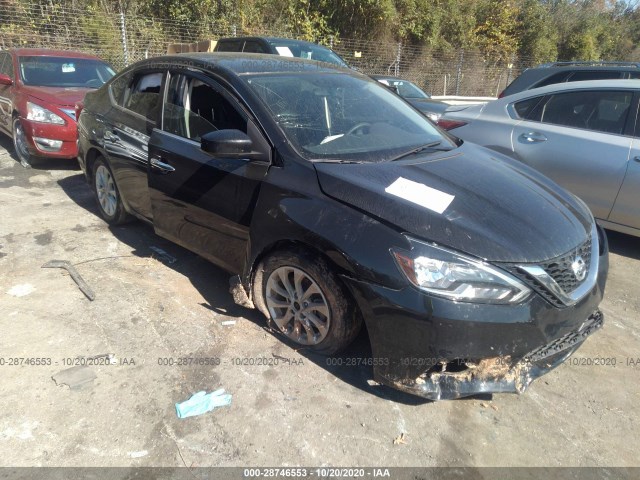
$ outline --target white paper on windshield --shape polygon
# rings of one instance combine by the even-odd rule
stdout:
[[[423,207],[441,214],[447,209],[455,197],[454,195],[450,195],[420,183],[416,182],[400,177],[386,188],[385,192],[419,205]]]
[[[69,64],[62,64],[62,72],[65,73],[71,73],[75,72],[75,65],[71,63],[67,63]]]
[[[282,56],[291,57],[295,57],[289,48],[290,47],[284,46],[276,46],[276,49],[279,55]]]

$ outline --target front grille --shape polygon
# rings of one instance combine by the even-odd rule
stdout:
[[[520,270],[514,266],[511,266],[507,269],[514,275],[522,280],[532,288],[546,300],[553,305],[559,308],[565,307],[564,303],[558,298],[550,291],[540,282],[534,277],[530,275],[525,272]]]
[[[549,286],[523,269],[524,266],[533,266],[541,268],[555,282],[565,295],[569,295],[584,283],[589,277],[589,272],[591,268],[592,246],[592,240],[590,237],[582,244],[569,252],[558,257],[536,264],[502,264],[508,271],[523,281],[554,306],[561,308],[566,306],[566,299],[551,290]],[[584,278],[579,281],[571,266],[578,257],[582,258],[586,269]]]
[[[564,292],[568,294],[574,291],[586,279],[586,275],[582,280],[578,280],[570,266],[577,257],[582,257],[587,268],[587,273],[591,264],[591,239],[589,239],[575,250],[566,254],[548,261],[540,265],[556,282]]]

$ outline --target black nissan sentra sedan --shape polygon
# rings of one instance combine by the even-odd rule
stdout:
[[[329,355],[347,347],[365,322],[371,344],[375,381],[430,399],[449,399],[485,392],[522,392],[535,379],[563,362],[604,321],[598,306],[603,296],[608,268],[607,240],[584,203],[539,173],[498,153],[456,139],[438,129],[398,96],[379,83],[356,72],[306,60],[216,53],[164,57],[138,62],[86,97],[79,121],[80,164],[97,197],[100,212],[108,223],[118,224],[133,216],[152,225],[156,233],[201,255],[233,275],[231,292],[238,303],[260,309],[273,327],[297,345]]]

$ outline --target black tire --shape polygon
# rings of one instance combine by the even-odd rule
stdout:
[[[30,154],[27,146],[27,142],[22,125],[18,117],[13,119],[12,127],[14,148],[19,161],[23,167],[30,168],[34,163],[34,157]]]
[[[130,216],[126,211],[123,203],[112,172],[107,162],[102,157],[98,157],[94,163],[92,175],[92,185],[100,214],[106,222],[112,225],[116,225],[124,223],[130,220]]]
[[[256,271],[253,284],[253,299],[258,309],[266,316],[272,327],[295,343],[319,353],[327,355],[338,353],[349,345],[359,333],[362,323],[362,318],[354,302],[345,287],[326,261],[317,255],[312,254],[302,249],[275,252],[262,261]],[[307,303],[291,301],[273,291],[273,283],[269,284],[270,277],[281,280],[280,275],[288,270],[289,286],[297,274],[300,279],[300,272],[309,278],[300,282],[302,290],[307,286],[306,293],[314,291],[313,282],[319,289],[321,294],[313,293],[308,299],[312,305],[320,305],[324,299],[329,315],[325,317],[311,306],[307,307]],[[280,302],[289,301],[290,307],[273,307],[275,301]],[[291,319],[284,327],[278,324],[277,317],[282,323],[290,312]],[[329,326],[321,331],[316,327],[319,323]],[[276,285],[282,288],[284,283],[277,281]],[[311,316],[305,317],[304,311],[308,313],[311,309]],[[294,337],[304,337],[303,342]],[[295,311],[303,317],[296,317]],[[328,319],[328,322],[316,322]],[[313,317],[315,322],[308,321]],[[309,334],[310,329],[315,335]],[[271,288],[268,293],[268,284]]]

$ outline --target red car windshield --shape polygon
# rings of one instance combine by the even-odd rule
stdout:
[[[98,88],[116,74],[109,65],[99,60],[76,58],[33,56],[21,56],[19,60],[20,77],[25,85],[34,86],[59,87],[71,87]]]

